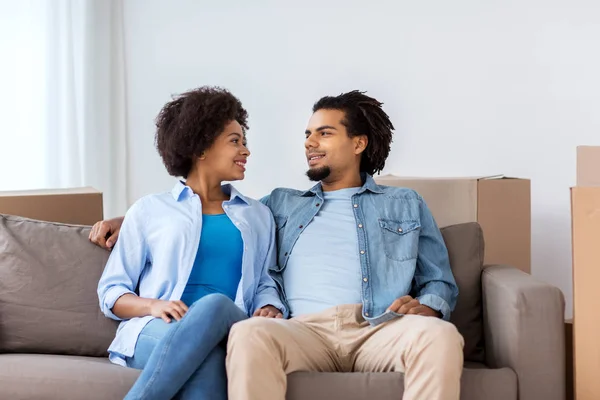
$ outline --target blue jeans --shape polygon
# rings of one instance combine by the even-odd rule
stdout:
[[[227,296],[220,294],[210,294],[196,301],[189,309],[185,316],[178,322],[165,323],[162,319],[155,319],[148,323],[139,336],[133,357],[127,359],[127,366],[143,370],[141,374],[125,398],[126,400],[141,399],[149,400],[153,399],[162,400],[174,398],[185,399],[227,399],[227,383],[225,367],[225,350],[221,343],[226,339],[232,324],[247,318],[246,314]]]

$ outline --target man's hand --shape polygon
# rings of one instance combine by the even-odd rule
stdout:
[[[103,248],[108,249],[112,248],[116,242],[120,231],[121,226],[123,222],[124,217],[119,217],[108,220],[100,221],[93,226],[89,236],[89,240],[95,244]]]
[[[388,310],[399,314],[408,315],[416,315],[436,317],[440,318],[442,315],[438,312],[427,306],[421,304],[419,300],[415,299],[410,296],[404,296],[395,300],[388,308]]]
[[[271,305],[268,305],[256,310],[253,315],[255,317],[278,318],[283,318],[283,314],[278,309]]]
[[[151,300],[149,305],[150,309],[150,315],[156,318],[162,318],[166,323],[170,323],[172,318],[179,322],[189,310],[186,304],[179,300],[175,301]]]

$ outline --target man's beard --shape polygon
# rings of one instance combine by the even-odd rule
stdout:
[[[329,166],[326,166],[318,168],[313,168],[309,169],[306,173],[307,177],[312,181],[322,181],[326,179],[331,174],[331,170]]]

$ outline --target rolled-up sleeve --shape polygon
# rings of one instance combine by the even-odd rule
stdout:
[[[451,270],[448,252],[441,233],[430,211],[422,198],[420,198],[420,213],[421,225],[416,272],[414,276],[416,296],[420,303],[440,312],[445,320],[450,319],[450,313],[454,309],[458,293],[458,288]]]
[[[146,222],[142,202],[138,201],[127,212],[120,231],[118,239],[112,251],[98,285],[98,293],[100,308],[107,317],[117,320],[122,320],[111,311],[115,303],[122,296],[129,293],[134,294],[141,274],[147,262],[147,249],[144,228]]]
[[[269,273],[269,269],[276,265],[277,261],[277,249],[275,237],[275,226],[273,218],[269,210],[268,214],[270,218],[269,229],[270,240],[267,253],[262,263],[259,281],[257,291],[253,302],[254,306],[253,312],[267,305],[271,305],[280,310],[286,319],[288,316],[288,311],[281,300],[280,295],[275,282]]]

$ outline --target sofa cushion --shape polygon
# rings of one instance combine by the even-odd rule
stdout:
[[[404,375],[398,372],[382,373],[331,373],[309,372],[296,372],[288,376],[287,400],[327,400],[331,399],[360,400],[366,399],[375,400],[400,399],[404,391]],[[517,400],[517,377],[514,371],[508,368],[496,369],[488,369],[481,365],[474,368],[464,368],[461,380],[460,400]]]
[[[99,308],[97,294],[97,285],[109,253],[88,241],[90,227],[45,222],[0,214],[0,352],[39,353],[103,356],[116,332],[116,322],[104,317]]]
[[[36,400],[52,400],[56,399],[67,400],[112,400],[123,399],[139,375],[140,371],[135,369],[118,366],[110,363],[107,358],[72,356],[20,354],[5,354],[0,356],[0,398],[5,399]]]
[[[456,307],[451,316],[451,322],[455,324],[465,341],[464,352],[464,359],[468,361],[481,362],[485,360],[484,348],[481,276],[483,267],[484,247],[483,233],[479,224],[473,222],[449,226],[441,229],[442,234],[448,250],[452,270],[459,289],[459,294]]]

